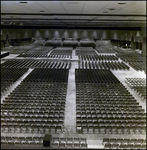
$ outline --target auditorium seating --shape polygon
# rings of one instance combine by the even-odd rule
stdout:
[[[74,47],[78,46],[78,41],[75,39],[65,39],[63,42],[63,46],[70,46]]]
[[[50,46],[47,47],[42,46],[38,47],[32,48],[26,52],[23,53],[17,56],[18,57],[24,57],[35,58],[39,58],[37,57],[41,58],[43,57],[47,58],[48,57],[48,53],[52,50],[53,47],[48,47]]]
[[[131,138],[127,139],[127,138],[122,139],[120,138],[104,138],[102,144],[103,144],[105,149],[146,149],[146,139],[142,139],[138,138],[135,139]]]
[[[115,61],[89,61],[85,60],[87,61],[79,61],[79,69],[106,69],[110,70],[108,69],[115,70],[129,70],[130,67],[123,62]]]
[[[34,69],[21,83],[21,84],[16,87],[4,101],[1,107],[2,112],[1,110],[2,115],[1,120],[2,129],[1,127],[3,133],[31,133],[35,134],[58,133],[62,133],[62,130],[64,118],[65,103],[67,88],[68,69],[61,69],[63,70],[55,69]]]
[[[87,149],[91,145],[87,142],[95,137],[94,141],[100,138],[102,141],[101,145],[98,143],[94,147],[100,146],[106,149],[146,149],[146,139],[142,138],[146,135],[146,113],[138,101],[131,94],[128,90],[113,73],[112,70],[122,70],[128,72],[132,63],[144,63],[141,56],[132,58],[130,53],[129,56],[122,52],[117,52],[118,56],[110,47],[103,46],[106,44],[95,47],[96,42],[88,39],[77,41],[77,39],[69,38],[62,39],[60,38],[51,38],[45,42],[44,46],[42,46],[43,39],[35,39],[34,46],[29,49],[18,56],[23,58],[10,59],[1,64],[2,77],[1,78],[1,93],[5,92],[9,86],[16,82],[23,74],[27,72],[29,68],[33,69],[23,81],[5,98],[1,104],[1,144],[4,146],[19,146],[22,148],[43,148],[43,139],[45,134],[52,134],[51,148],[56,149],[68,149],[72,148],[79,149]],[[75,115],[76,130],[74,133],[66,132],[65,126],[64,126],[67,95],[68,77],[70,67],[71,69],[72,55],[73,49],[80,60],[76,61],[79,66],[75,70],[75,80],[76,86],[75,90],[76,94],[76,117]],[[146,78],[125,78],[125,82],[136,92],[137,92],[144,101],[146,98]],[[132,138],[131,135],[136,136],[136,138]],[[119,58],[123,60],[121,62]],[[137,68],[136,64],[134,68]]]
[[[35,39],[35,41],[33,43],[34,46],[43,46],[45,42],[45,40],[41,39]]]
[[[82,60],[87,60],[91,61],[89,60],[96,61],[107,61],[105,60],[110,61],[118,61],[118,57],[117,57],[114,55],[89,55],[85,54],[87,55],[84,54],[80,55],[79,53],[79,59]],[[88,52],[86,51],[85,51],[86,53]]]
[[[59,61],[55,60],[57,61],[52,60],[54,61],[48,60],[9,60],[7,61],[1,65],[4,68],[10,68],[8,67],[15,68],[48,68],[52,69],[50,68],[55,69],[70,69],[70,61]]]
[[[11,66],[10,66],[6,68],[5,68],[1,66],[1,94],[7,90],[8,87],[9,89],[10,85],[11,85],[15,82],[26,72],[27,72],[28,69],[26,68],[11,68]]]
[[[49,57],[52,58],[72,58],[72,49],[74,48],[70,47],[65,48],[67,47],[56,47],[56,49],[55,47],[51,53],[50,53]]]
[[[80,46],[89,47],[96,47],[96,44],[94,40],[92,39],[81,39],[80,42]]]
[[[76,47],[75,51],[76,49],[76,55],[79,55],[77,56],[82,55],[97,55],[93,48],[91,47]]]
[[[22,146],[22,148],[25,147],[31,148],[32,147],[37,147],[41,148],[43,143],[43,136],[32,136],[34,137],[28,136],[21,137],[19,136],[2,136],[1,139],[1,143],[4,144],[12,146]],[[73,138],[67,137],[68,138],[57,137],[53,137],[52,141],[51,142],[52,148],[87,148],[87,143],[86,138],[75,138],[77,137]]]
[[[61,46],[62,40],[60,39],[53,39],[45,41],[44,46]]]
[[[146,100],[146,79],[144,78],[125,78],[125,81],[132,89],[133,87],[134,91],[138,93],[140,97],[144,100]]]
[[[146,132],[146,117],[145,112],[139,104],[131,95],[128,91],[113,74],[110,70],[105,70],[97,69],[93,70],[89,69],[76,69],[75,75],[76,83],[76,113],[77,133],[85,134],[86,133],[91,134],[89,133],[99,134],[97,133],[108,134],[145,134]]]
[[[99,53],[115,53],[115,52],[112,48],[104,46],[99,46],[101,47],[95,47],[96,51]]]
[[[117,56],[122,59],[122,60],[126,62],[133,68],[137,71],[144,71],[146,74],[146,57],[143,56],[135,51],[129,51],[128,53],[123,51],[119,51],[116,49],[113,50],[117,51]]]

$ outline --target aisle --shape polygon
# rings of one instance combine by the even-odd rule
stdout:
[[[76,61],[72,61],[72,59],[71,60],[71,67],[69,71],[68,80],[67,92],[66,101],[65,111],[64,126],[64,130],[66,134],[71,134],[76,133],[76,93],[75,76],[75,68],[79,67],[78,66],[78,62]],[[72,53],[72,58],[74,58],[75,58],[75,50],[73,50]]]

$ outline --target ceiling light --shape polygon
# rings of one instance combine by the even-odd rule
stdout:
[[[28,3],[23,1],[21,2],[18,3]]]
[[[103,13],[108,13],[108,11],[103,11]]]
[[[79,4],[79,2],[66,2],[66,4]]]
[[[110,11],[111,9],[111,11],[116,9],[112,8],[109,8]]]
[[[122,5],[127,3],[117,3],[121,5]]]
[[[14,23],[12,22],[9,23],[10,25]]]

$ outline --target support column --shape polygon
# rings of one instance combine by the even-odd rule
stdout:
[[[146,56],[146,37],[143,37],[142,50],[142,56]]]
[[[9,45],[9,41],[8,34],[6,34],[6,47],[10,46]]]
[[[135,50],[134,37],[132,35],[131,42],[131,49],[134,50]]]

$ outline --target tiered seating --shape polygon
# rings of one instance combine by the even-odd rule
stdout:
[[[134,68],[134,69],[138,71],[142,71],[146,72],[146,62],[129,62],[129,65]]]
[[[129,66],[128,66],[123,62],[119,62],[117,57],[114,55],[97,55],[93,54],[96,52],[93,53],[93,51],[88,52],[89,53],[91,54],[89,56],[87,53],[87,50],[79,50],[76,52],[80,55],[78,55],[80,60],[79,63],[79,68],[82,69],[106,69],[119,70],[117,69],[122,70],[129,70]]]
[[[146,79],[144,78],[125,78],[125,81],[132,89],[133,87],[134,91],[138,93],[140,97],[144,100],[146,100]]]
[[[54,50],[50,53],[49,57],[52,58],[71,58],[72,56],[72,50],[61,50],[63,51],[58,50]]]
[[[60,46],[62,42],[62,40],[60,39],[53,39],[45,41],[44,46]]]
[[[89,47],[87,46],[91,47],[95,47],[96,46],[96,42],[95,44],[94,40],[90,39],[81,39],[80,42],[80,46],[82,46]]]
[[[120,83],[120,82],[113,74],[110,70],[106,70],[96,69],[93,70],[89,69],[76,69],[75,76],[76,83],[83,83],[87,82],[91,83],[100,82],[100,83],[107,82],[105,83],[109,82]]]
[[[136,52],[131,52],[127,53],[123,52],[117,52],[117,56],[121,58],[123,61],[128,62],[130,66],[134,68],[135,70],[140,71],[138,70],[143,71],[146,73],[146,57],[144,57],[140,54],[139,54]]]
[[[70,47],[57,47],[53,49],[53,50],[48,57],[51,58],[72,58],[72,49],[74,48]]]
[[[33,45],[38,46],[43,46],[45,42],[45,40],[41,39],[35,39],[35,42],[34,40]]]
[[[55,148],[87,148],[87,143],[86,138],[69,138],[71,137],[65,138],[58,138],[54,137],[52,143],[52,147]]]
[[[79,61],[79,69],[104,69],[119,70],[129,70],[130,67],[123,62],[115,61],[89,61],[85,60],[87,61]]]
[[[57,133],[61,133],[62,131],[63,124],[64,118],[65,102],[67,89],[68,69],[34,69],[21,83],[21,84],[14,89],[12,93],[7,97],[5,99],[2,105],[1,106],[1,131],[4,133],[31,133],[36,134]]]
[[[43,81],[47,82],[51,81],[49,82],[67,82],[68,76],[68,69],[59,69],[61,70],[55,69],[35,69],[27,76],[28,77],[24,79],[24,83],[26,81],[32,82],[34,81],[35,82],[40,81],[44,82]]]
[[[1,139],[1,143],[4,145],[14,146],[15,144],[15,146],[30,147],[42,147],[43,143],[43,136],[32,136],[34,137],[28,136],[24,137],[14,136],[10,137],[12,136],[2,136]],[[69,138],[71,137],[65,138],[53,137],[52,141],[51,142],[51,147],[54,148],[87,148],[87,143],[86,138]]]
[[[15,68],[45,68],[60,69],[69,69],[70,67],[70,61],[57,61],[41,60],[9,60],[7,61],[1,65],[4,68],[10,68],[8,67]]]
[[[130,138],[126,139],[128,138],[120,139],[122,138],[104,138],[102,144],[103,144],[105,149],[146,149],[146,139],[145,139],[135,138],[137,139]]]
[[[63,46],[72,46],[73,47],[78,46],[78,41],[75,39],[65,39],[63,42]]]
[[[91,47],[76,47],[76,55],[80,56],[83,55],[97,55],[93,48]]]
[[[99,53],[115,53],[115,51],[110,48],[107,47],[106,49],[106,46],[101,46],[103,47],[95,47],[96,51]]]
[[[10,66],[7,68],[5,68],[1,66],[1,94],[6,91],[7,88],[15,82],[26,72],[27,72],[28,69],[24,68],[9,68]]]
[[[1,144],[4,145],[9,146],[7,145],[12,146],[20,146],[18,147],[22,146],[24,149],[24,147],[28,149],[28,148],[35,147],[42,147],[43,143],[43,136],[32,136],[34,137],[28,136],[2,136],[1,139]]]
[[[128,91],[112,73],[110,70],[96,70],[76,69],[76,119],[77,133],[92,133],[97,134],[95,133],[112,134],[146,134],[146,116],[145,112],[139,104],[131,95]]]
[[[48,53],[52,50],[53,47],[37,47],[33,48],[26,52],[21,54],[18,56],[16,57],[29,57],[34,58],[41,57],[39,58],[46,57],[44,58],[48,57]]]
[[[118,59],[119,58],[114,55],[86,55],[82,54],[84,55],[79,55],[79,59],[84,60],[86,60],[91,61],[89,60],[94,61],[107,61],[105,60],[110,61],[117,61]],[[87,54],[87,51],[83,51],[86,52]]]

